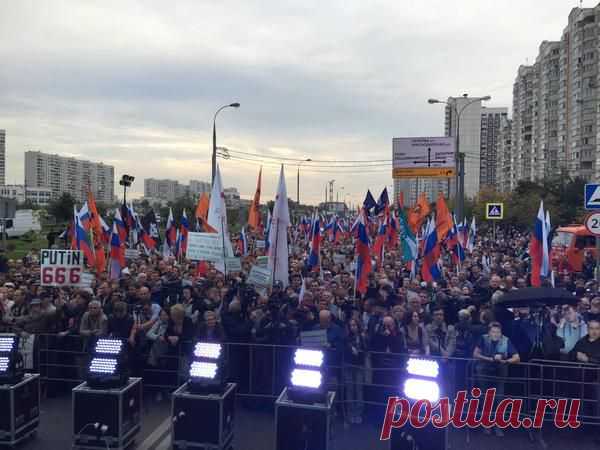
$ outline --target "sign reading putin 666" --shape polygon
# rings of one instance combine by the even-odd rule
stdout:
[[[41,267],[40,276],[41,286],[52,286],[56,287],[71,286],[76,286],[80,284],[83,270],[84,256],[82,252],[77,250],[62,250],[46,249],[40,251],[40,261]]]

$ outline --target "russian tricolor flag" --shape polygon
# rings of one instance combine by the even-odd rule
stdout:
[[[356,291],[362,294],[366,293],[368,285],[368,277],[372,269],[371,259],[369,245],[369,240],[364,209],[359,215],[356,222],[353,227],[356,231],[356,247],[355,251],[356,255],[356,271],[355,275]]]
[[[121,242],[118,227],[114,222],[111,236],[110,263],[110,279],[116,279],[120,278],[123,268],[125,268],[125,259],[123,243]]]
[[[119,239],[122,245],[126,242],[128,234],[127,228],[125,223],[121,215],[121,212],[119,208],[117,208],[115,213],[113,226],[114,225],[116,225],[118,234],[119,234]]]
[[[438,264],[440,256],[440,247],[437,238],[437,231],[435,225],[435,220],[430,220],[424,237],[424,251],[423,262],[421,268],[421,275],[423,280],[429,282],[440,279],[441,275]]]
[[[320,243],[321,239],[320,232],[320,219],[318,215],[315,215],[312,222],[311,232],[311,236],[310,251],[308,257],[306,266],[308,271],[318,271],[319,267],[320,249]]]
[[[82,223],[82,219],[87,221],[88,228],[89,230],[89,212],[86,205],[85,211],[83,207],[79,214],[74,206],[74,230],[72,247],[83,252],[87,261],[89,266],[91,267],[95,265],[95,259],[88,233]]]
[[[165,243],[167,248],[171,251],[175,248],[177,241],[177,229],[175,225],[171,207],[169,209],[169,214],[166,226],[165,232],[166,236]]]
[[[185,208],[182,213],[182,217],[181,220],[179,233],[177,241],[177,257],[185,255],[187,248],[187,243],[189,228],[189,224],[186,213]]]
[[[531,270],[531,284],[535,287],[540,287],[542,278],[548,277],[550,273],[550,262],[548,244],[548,228],[543,206],[543,201],[541,201],[530,242]]]

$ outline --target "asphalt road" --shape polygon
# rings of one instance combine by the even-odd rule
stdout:
[[[17,447],[24,450],[56,450],[71,449],[72,422],[71,399],[68,393],[58,397],[43,400],[41,407],[41,423],[36,435]],[[272,411],[258,411],[250,409],[238,402],[235,423],[234,450],[274,450],[274,417]],[[497,450],[531,450],[544,448],[538,443],[531,443],[528,432],[521,430],[508,430],[503,438],[485,435],[479,430],[469,432],[451,429],[449,433],[450,449]],[[148,450],[169,450],[170,401],[166,398],[159,403],[149,394],[144,400],[142,427],[134,448]],[[333,450],[340,450],[389,450],[389,444],[379,441],[380,428],[376,419],[371,423],[346,427],[338,418],[334,427]],[[544,433],[547,449],[564,450],[600,450],[600,446],[593,442],[600,434],[591,429],[567,430],[547,429]],[[470,443],[466,441],[469,434]]]

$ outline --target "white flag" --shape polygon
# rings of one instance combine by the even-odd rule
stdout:
[[[228,227],[225,200],[219,166],[217,166],[210,199],[211,199],[208,212],[207,223],[216,230],[217,230],[224,244],[225,250],[224,248],[225,257],[233,257],[234,255],[228,231]],[[215,268],[220,272],[225,273],[224,262],[219,262],[215,264]]]
[[[281,169],[277,192],[275,200],[269,236],[269,244],[268,267],[272,274],[272,282],[279,281],[286,287],[288,286],[289,273],[288,272],[288,228],[290,223],[287,194],[283,166],[282,164]]]

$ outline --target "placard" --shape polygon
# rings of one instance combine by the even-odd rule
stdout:
[[[225,262],[227,273],[241,272],[242,270],[241,259],[238,257],[226,257]]]
[[[125,258],[131,260],[139,259],[140,253],[138,249],[125,249]]]
[[[201,261],[222,262],[224,254],[223,249],[223,240],[221,234],[213,233],[189,232],[188,237],[187,253],[186,254],[188,259],[196,261]]]
[[[265,247],[265,240],[256,240],[255,243],[255,248],[258,249],[264,249]]]
[[[260,267],[253,265],[250,271],[247,281],[250,284],[252,284],[258,288],[268,288],[271,284],[271,272],[269,269]]]
[[[83,253],[78,250],[67,250],[45,249],[40,251],[40,263],[41,267],[40,274],[40,284],[43,286],[52,286],[56,287],[71,286],[78,286],[81,281],[81,276],[83,271],[84,257]]]
[[[268,265],[268,256],[258,256],[256,259],[256,265],[260,267],[266,268]]]
[[[322,348],[327,346],[327,330],[323,329],[317,330],[304,331],[300,332],[300,338],[301,346],[316,348]]]
[[[334,264],[344,264],[346,261],[346,255],[340,254],[334,254],[333,256],[333,260]]]
[[[91,288],[93,280],[95,279],[95,275],[92,273],[85,271],[87,272],[82,272],[81,277],[80,283],[79,283],[78,287],[83,288]]]

